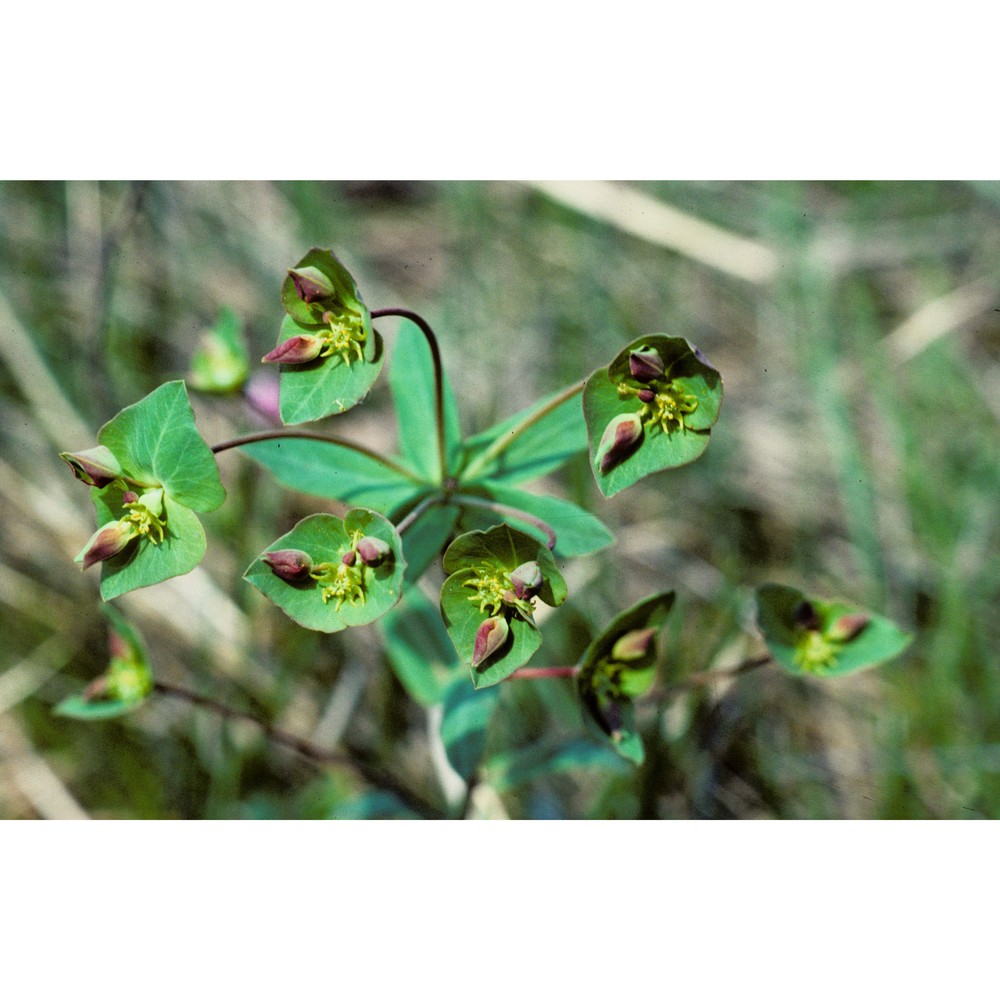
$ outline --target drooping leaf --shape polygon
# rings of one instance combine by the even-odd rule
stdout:
[[[890,620],[843,601],[827,601],[807,595],[794,588],[768,583],[757,591],[758,623],[771,654],[784,669],[792,674],[822,677],[837,676],[879,665],[903,652],[912,640],[912,636],[902,631]]]
[[[589,437],[591,466],[600,491],[608,498],[654,472],[687,464],[699,457],[708,445],[711,427],[718,418],[723,389],[721,376],[694,347],[682,338],[654,335],[630,343],[606,368],[598,369],[589,377],[584,388],[583,407]],[[631,375],[630,358],[634,352],[656,352],[663,362],[663,376],[644,381]],[[641,429],[638,439],[629,436],[620,444],[610,448],[612,431],[626,416],[639,422]]]
[[[198,432],[185,386],[182,381],[171,381],[159,387],[139,402],[125,408],[98,431],[98,442],[109,449],[121,464],[127,478],[145,486],[162,487],[173,500],[194,511],[207,512],[217,509],[226,498],[214,456]]]
[[[486,745],[488,725],[499,700],[499,688],[479,690],[469,684],[467,676],[455,677],[445,692],[440,734],[449,762],[454,770],[468,783],[476,774]]]
[[[446,551],[443,562],[445,572],[449,574],[441,590],[441,609],[446,628],[461,658],[470,665],[475,687],[485,687],[500,682],[530,658],[542,642],[532,615],[534,597],[553,607],[562,604],[566,597],[566,585],[549,550],[534,539],[505,525],[498,525],[485,532],[475,531],[459,536]],[[502,644],[474,666],[480,630],[501,617],[507,626]],[[528,563],[537,563],[542,585],[525,598],[517,599],[511,573]]]
[[[279,411],[283,422],[290,425],[319,420],[330,415],[342,413],[354,406],[368,394],[378,377],[384,361],[384,345],[379,334],[372,328],[361,346],[361,356],[347,352],[329,354],[303,364],[281,365]],[[289,315],[283,319],[278,344],[298,335],[316,335],[325,328],[299,326]]]
[[[512,485],[534,479],[553,471],[587,447],[587,429],[577,393],[554,407],[520,433],[494,459],[483,462],[486,452],[496,444],[505,440],[535,414],[544,410],[563,393],[558,391],[515,415],[472,437],[468,442],[465,481],[478,481],[488,477],[492,482]]]
[[[654,636],[673,606],[675,594],[671,591],[654,594],[616,616],[606,628],[599,633],[584,652],[576,678],[578,693],[588,717],[616,751],[634,763],[640,764],[644,756],[641,740],[635,728],[633,698],[647,690],[654,680],[657,654]]]
[[[408,321],[400,326],[393,349],[389,379],[398,424],[399,444],[402,457],[423,477],[432,483],[440,480],[435,401],[435,382],[431,351],[426,339],[414,323]],[[446,374],[442,374],[446,455],[449,471],[454,469],[461,451],[462,439],[457,404]]]
[[[428,706],[441,703],[447,688],[457,674],[465,685],[469,686],[468,677],[445,630],[440,613],[416,587],[408,587],[402,600],[379,621],[379,628],[383,636],[386,655],[397,677],[409,695],[421,704]]]
[[[375,458],[334,443],[316,440],[291,438],[279,440],[265,440],[244,446],[241,450],[266,467],[284,486],[312,495],[364,506],[387,515],[419,497],[421,490],[426,488],[415,475],[387,466]]]
[[[348,627],[363,625],[377,620],[400,600],[405,569],[401,540],[392,524],[375,511],[357,508],[347,512],[343,520],[328,514],[309,515],[265,550],[246,571],[244,577],[295,621],[305,627],[324,632],[336,632]],[[289,549],[300,550],[312,557],[313,575],[301,582],[293,583],[279,577],[263,559],[269,553]],[[357,553],[358,538],[369,535],[387,544],[390,552],[378,565],[366,565]],[[350,565],[344,561],[349,551],[355,553]]]

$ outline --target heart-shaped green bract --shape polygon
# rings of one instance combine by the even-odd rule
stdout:
[[[294,281],[290,273],[284,279],[281,289],[281,300],[287,314],[303,327],[321,325],[324,312],[336,312],[346,309],[359,313],[368,314],[352,276],[331,250],[313,247],[291,270],[308,272],[313,269],[326,278],[333,290],[329,296],[320,297],[308,304],[297,292]]]
[[[279,335],[279,345],[297,336],[324,339],[322,355],[304,364],[281,364],[279,411],[284,424],[295,424],[315,420],[350,409],[367,395],[378,376],[384,360],[384,344],[372,327],[370,313],[361,298],[353,278],[331,251],[313,247],[291,270],[316,277],[329,289],[329,294],[310,295],[310,302],[302,299],[290,272],[282,285],[281,299],[286,312]]]
[[[476,638],[483,623],[492,618],[503,619],[508,629],[506,639],[492,654],[471,668],[473,683],[477,688],[499,683],[527,661],[540,645],[541,639],[531,613],[533,598],[515,603],[509,598],[514,589],[510,573],[528,563],[536,562],[542,579],[535,596],[553,608],[562,604],[567,594],[565,582],[549,550],[535,539],[503,524],[484,531],[469,532],[456,538],[445,553],[443,564],[447,577],[441,590],[441,611],[448,632],[461,658],[471,665],[475,658]]]
[[[769,583],[757,591],[758,623],[769,650],[781,667],[792,674],[821,677],[837,676],[878,665],[902,653],[913,639],[889,620],[843,601],[827,601],[804,594],[795,588]]]
[[[591,466],[600,491],[609,498],[649,474],[695,461],[708,446],[711,425],[717,421],[724,389],[720,374],[685,338],[653,335],[631,342],[607,367],[594,371],[584,386],[583,407],[588,432]],[[637,435],[631,435],[604,461],[606,436],[618,418],[636,414],[642,430]],[[630,368],[630,358],[635,353],[656,354],[662,365],[662,374],[637,379]],[[641,395],[652,398],[645,402]]]
[[[589,718],[609,741],[616,751],[634,763],[641,764],[645,754],[641,740],[635,729],[633,698],[645,693],[655,680],[656,654],[655,633],[662,625],[674,602],[675,594],[671,591],[654,594],[618,615],[589,645],[582,658],[576,680],[579,696]]]
[[[183,380],[167,382],[138,402],[125,408],[98,431],[98,443],[107,447],[121,464],[126,479],[141,486],[162,488],[171,499],[196,512],[210,512],[222,505],[225,495],[214,456],[197,431],[191,406]]]
[[[101,594],[104,600],[189,572],[202,560],[206,546],[204,530],[193,511],[208,512],[220,506],[226,496],[212,451],[198,433],[184,383],[176,380],[165,384],[139,402],[124,409],[98,431],[98,442],[116,458],[123,477],[91,492],[99,529],[116,521],[135,520],[136,508],[126,508],[127,492],[150,501],[161,527],[131,539],[120,553],[102,562]]]
[[[303,364],[281,366],[279,396],[279,411],[282,421],[289,425],[318,420],[330,415],[344,412],[354,406],[366,396],[377,379],[384,361],[384,345],[379,334],[371,328],[369,320],[367,339],[361,348],[362,357],[334,353]],[[297,335],[315,335],[326,328],[306,328],[299,325],[290,317],[284,317],[279,336],[279,344]]]
[[[405,569],[401,540],[392,523],[376,512],[363,508],[356,508],[347,512],[343,520],[328,514],[309,515],[266,549],[247,570],[244,577],[297,623],[310,629],[330,633],[375,622],[400,600]],[[264,560],[266,554],[282,550],[297,550],[307,553],[312,562],[313,574],[299,582],[290,582],[277,575]],[[378,565],[366,565],[357,550],[358,540],[365,536],[386,543],[389,551]],[[355,552],[351,566],[344,563],[344,555]]]
[[[139,635],[125,619],[109,604],[101,608],[110,622],[109,641],[111,657],[107,671],[80,694],[71,696],[61,701],[53,710],[57,715],[88,721],[112,718],[128,713],[142,704],[153,688],[153,681],[144,645]]]

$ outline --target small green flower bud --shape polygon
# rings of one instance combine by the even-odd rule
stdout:
[[[292,336],[262,358],[262,363],[303,364],[311,361],[317,358],[325,346],[325,342],[322,338],[309,334]]]
[[[118,461],[110,450],[103,445],[78,453],[60,453],[60,457],[69,464],[77,478],[89,486],[102,488],[122,476],[123,471]]]
[[[313,567],[312,559],[306,552],[295,549],[286,549],[265,553],[262,558],[276,576],[288,582],[294,583],[308,579]]]
[[[629,363],[631,375],[640,382],[646,383],[663,376],[664,372],[664,366],[662,358],[656,350],[651,348],[630,352]]]
[[[635,450],[642,438],[642,423],[639,415],[634,413],[617,415],[608,425],[598,446],[596,457],[599,469],[602,474],[607,472],[626,458]]]
[[[510,580],[517,598],[523,600],[529,599],[537,595],[543,584],[543,577],[537,561],[529,561],[518,566],[510,575]]]
[[[474,648],[471,664],[475,668],[496,652],[506,640],[509,633],[509,627],[505,618],[498,616],[487,619],[480,625],[475,637]]]
[[[363,536],[356,544],[356,550],[361,559],[366,565],[373,566],[380,564],[391,551],[389,544],[382,540],[371,536]]]
[[[862,613],[856,613],[840,616],[829,628],[826,633],[826,638],[833,641],[847,643],[856,638],[869,624],[871,620],[869,615]]]
[[[644,659],[653,649],[655,637],[658,630],[653,627],[626,632],[615,643],[611,651],[611,659],[620,662],[629,662]]]
[[[85,570],[97,563],[111,558],[121,552],[138,533],[137,525],[129,520],[111,522],[103,526],[96,531],[82,551],[76,556],[74,561],[82,563],[82,569]]]
[[[305,303],[310,304],[318,300],[334,297],[335,292],[333,285],[329,279],[318,269],[314,267],[306,267],[299,269],[290,269],[287,273],[291,276],[297,294]]]

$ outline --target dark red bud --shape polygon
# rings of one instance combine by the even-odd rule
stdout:
[[[870,623],[871,619],[869,615],[862,613],[855,613],[842,616],[831,625],[826,634],[827,639],[840,642],[850,642],[860,634]]]
[[[348,567],[355,565],[357,555],[353,549],[345,552],[341,558],[341,562]]]
[[[649,382],[664,375],[664,364],[658,352],[654,349],[649,348],[631,352],[629,358],[629,364],[631,375],[640,382]]]
[[[626,633],[617,640],[611,650],[611,659],[620,662],[628,662],[641,659],[647,656],[653,647],[654,641],[658,630],[653,627],[635,630]]]
[[[324,339],[312,335],[307,334],[293,336],[278,346],[262,358],[262,363],[304,364],[318,357],[324,346]]]
[[[640,401],[646,404],[652,403],[656,397],[656,393],[648,389],[642,389],[637,392],[637,396]]]
[[[804,600],[797,605],[793,613],[793,623],[799,628],[811,631],[818,631],[821,627],[821,622],[818,614],[812,603]]]
[[[614,418],[608,425],[598,446],[596,457],[599,470],[603,475],[630,455],[640,443],[642,435],[642,424],[638,414],[623,414]]]
[[[510,578],[516,597],[522,600],[529,599],[537,595],[543,584],[543,578],[538,561],[529,561],[519,566],[510,573]]]
[[[288,273],[291,277],[299,298],[308,304],[318,300],[329,298],[334,295],[333,283],[320,271],[312,266],[299,269],[290,269]]]
[[[479,626],[475,638],[473,655],[471,665],[476,667],[497,651],[507,638],[509,631],[509,626],[503,617],[497,616],[486,620]]]
[[[108,448],[103,445],[78,453],[60,453],[60,457],[69,464],[76,478],[90,486],[102,488],[122,476],[123,471],[118,461]]]
[[[371,536],[364,536],[356,544],[357,553],[365,564],[373,566],[382,562],[391,552],[389,544],[382,540]]]
[[[98,529],[75,560],[82,563],[82,569],[86,570],[97,563],[107,560],[120,553],[136,535],[136,525],[127,520],[112,522]]]
[[[276,576],[288,582],[299,582],[308,578],[313,566],[311,557],[302,550],[291,549],[266,552],[262,558]]]
[[[123,505],[132,504],[139,502],[139,496],[135,491],[128,490],[123,493],[122,500]]]

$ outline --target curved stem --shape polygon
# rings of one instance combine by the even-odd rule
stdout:
[[[154,692],[207,709],[224,718],[249,722],[258,727],[271,741],[285,746],[317,763],[349,766],[371,783],[390,791],[415,812],[427,818],[442,818],[441,811],[412,792],[377,765],[369,761],[337,751],[325,749],[303,738],[287,732],[247,712],[233,708],[220,701],[182,687],[155,680],[153,687]]]
[[[548,523],[520,509],[490,500],[465,494],[452,494],[451,501],[460,505],[479,507],[490,510],[500,514],[521,520],[536,527],[548,536],[547,547],[551,550],[555,547],[557,540],[556,532]]]
[[[418,476],[391,460],[359,444],[337,437],[310,431],[284,428],[246,434],[211,446],[212,452],[216,454],[229,449],[269,440],[292,439],[306,439],[339,446],[366,456],[398,474],[416,483],[424,482]]]
[[[650,690],[641,698],[651,700],[666,698],[700,687],[705,687],[722,680],[730,679],[760,668],[774,662],[771,655],[768,654],[753,658],[748,658],[735,667],[723,670],[706,670],[689,675],[678,682]]]
[[[382,317],[394,316],[407,319],[416,324],[425,337],[430,348],[434,370],[435,405],[435,418],[439,459],[440,481],[443,485],[448,477],[448,467],[445,434],[443,379],[443,366],[438,341],[432,329],[425,319],[415,312],[402,308],[387,308],[373,311],[369,314],[373,320]]]
[[[506,680],[523,679],[566,678],[575,676],[580,668],[576,666],[550,666],[548,667],[521,667],[514,671]]]
[[[528,429],[559,406],[581,391],[585,384],[585,380],[566,388],[540,408],[527,416],[507,433],[493,442],[494,443],[470,463],[463,473],[464,480],[471,480],[508,448]]]
[[[435,493],[426,497],[422,500],[404,517],[395,525],[396,531],[400,536],[411,527],[426,510],[433,506],[444,503],[445,500],[442,494]]]

